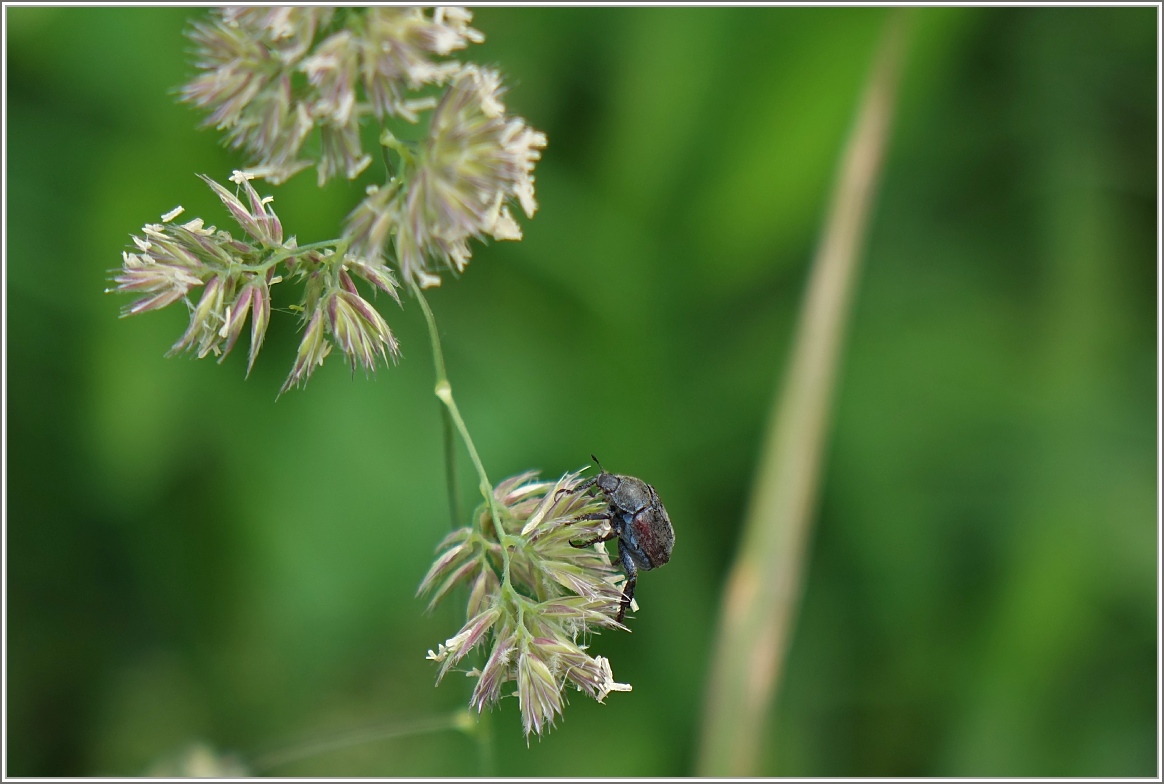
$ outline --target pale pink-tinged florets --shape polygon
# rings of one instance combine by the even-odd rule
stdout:
[[[432,108],[432,99],[425,97],[411,97],[407,94],[428,85],[442,85],[457,72],[460,64],[454,61],[435,61],[432,55],[443,56],[485,39],[480,32],[470,27],[471,13],[461,8],[436,8],[430,18],[421,8],[377,7],[369,9],[362,44],[363,82],[374,113],[378,116],[393,115],[415,123],[419,112]]]
[[[568,683],[600,702],[612,691],[629,691],[631,686],[614,682],[607,659],[590,655],[582,641],[600,628],[625,629],[616,619],[621,598],[620,577],[602,547],[573,548],[571,540],[591,539],[608,524],[603,521],[577,521],[578,517],[603,508],[601,500],[567,492],[577,481],[578,473],[568,473],[556,482],[537,481],[536,472],[528,472],[501,482],[493,489],[502,520],[496,521],[486,505],[478,510],[476,524],[453,532],[438,547],[438,556],[417,592],[431,594],[430,609],[460,583],[470,585],[467,622],[460,632],[428,656],[442,665],[437,681],[476,644],[485,644],[488,652],[483,668],[468,673],[478,678],[469,705],[479,711],[496,704],[505,694],[506,683],[514,682],[526,735],[544,733],[562,713],[565,702],[564,689]],[[516,592],[503,591],[499,577],[503,568],[500,535],[503,531],[509,552],[509,574]]]
[[[509,204],[515,201],[530,218],[536,210],[533,169],[546,143],[545,135],[530,128],[521,118],[505,116],[498,72],[469,65],[459,70],[434,111],[428,136],[420,143],[415,162],[396,186],[372,191],[349,218],[345,233],[369,257],[379,256],[384,242],[392,235],[396,259],[403,276],[423,288],[440,284],[431,262],[460,273],[471,258],[470,240],[521,240],[521,230],[511,214]]]
[[[398,286],[390,269],[353,256],[333,259],[332,252],[300,251],[294,238],[285,240],[281,221],[273,209],[271,197],[262,197],[252,185],[253,173],[236,171],[231,178],[236,191],[202,175],[242,230],[240,239],[195,219],[182,224],[173,222],[182,211],[179,207],[163,216],[163,222],[144,226],[141,235],[133,237],[134,250],[123,253],[123,267],[113,275],[114,291],[136,294],[138,299],[123,309],[122,315],[129,316],[181,302],[189,304],[190,324],[170,350],[169,355],[190,351],[200,358],[215,354],[222,361],[238,343],[249,316],[252,325],[247,370],[249,376],[265,337],[271,314],[271,286],[283,280],[274,271],[279,261],[308,281],[301,310],[305,315],[306,331],[292,371],[282,391],[305,382],[330,352],[333,341],[347,357],[354,370],[357,365],[371,372],[379,360],[389,365],[399,357],[399,346],[384,317],[359,293],[354,279],[361,279],[399,302]],[[327,265],[339,266],[333,277],[320,274]],[[197,288],[203,289],[195,305],[191,298]]]
[[[436,103],[432,96],[416,94],[427,86],[444,84],[458,72],[462,64],[446,58],[453,52],[484,39],[480,32],[470,27],[471,13],[463,8],[376,7],[338,12],[332,7],[230,7],[213,12],[209,20],[193,24],[189,36],[195,45],[195,66],[200,72],[180,90],[181,99],[209,113],[206,123],[224,132],[227,143],[249,155],[249,171],[279,184],[313,163],[304,153],[309,136],[317,127],[321,138],[316,163],[321,184],[337,174],[354,180],[374,158],[360,146],[360,122],[365,117],[398,117],[413,123]]]

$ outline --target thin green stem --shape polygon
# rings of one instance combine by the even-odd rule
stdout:
[[[472,718],[468,711],[461,709],[450,714],[406,721],[400,721],[376,725],[258,755],[250,761],[249,766],[252,772],[266,771],[293,762],[332,751],[372,742],[456,729],[465,732],[472,732],[474,728]]]
[[[454,434],[458,429],[452,412],[455,408],[455,402],[450,404],[441,397],[441,388],[449,388],[449,400],[452,399],[439,335],[431,309],[418,286],[412,283],[412,289],[420,304],[424,314],[430,337],[434,361],[434,367],[437,379],[436,394],[442,401],[442,420],[445,428],[444,439],[446,470],[450,511],[454,528],[460,525],[462,518],[456,492],[456,478]],[[476,451],[461,422],[461,433],[472,455],[476,456]],[[479,479],[487,484],[488,480],[482,467],[478,469]],[[492,498],[492,492],[488,492],[487,501]],[[475,465],[480,467],[480,461],[476,458]]]
[[[406,141],[398,139],[395,135],[381,125],[381,135],[379,141],[382,148],[395,151],[401,158],[402,165],[408,166],[414,163],[415,159],[415,143],[410,143]]]
[[[303,245],[277,252],[283,254],[282,258],[293,256],[304,252],[342,246],[345,248],[349,244],[349,240],[345,238],[336,238]]]
[[[344,238],[336,238],[291,248],[281,248],[274,251],[271,255],[261,262],[253,265],[231,262],[231,266],[237,269],[249,272],[263,272],[289,258],[311,251],[332,248],[337,248],[336,257],[341,259],[349,241]]]
[[[436,378],[434,392],[445,406],[469,454],[479,480],[479,489],[489,508],[503,556],[502,588],[512,592],[509,576],[510,568],[508,546],[512,538],[504,532],[502,515],[493,492],[493,486],[488,477],[482,462],[455,401],[447,375],[444,357],[434,316],[419,286],[409,283],[423,311],[431,340]]]
[[[440,341],[433,314],[419,286],[410,281],[410,285],[421,306],[429,332],[434,361],[434,367],[437,380],[437,386],[448,383],[446,368]]]
[[[450,508],[455,528],[461,519],[456,492],[455,454],[453,432],[459,433],[469,453],[478,477],[480,490],[489,508],[502,554],[503,568],[501,583],[503,596],[517,597],[510,581],[509,536],[505,534],[501,514],[493,490],[481,460],[453,397],[451,386],[448,380],[443,352],[434,316],[419,286],[410,282],[414,294],[421,307],[430,336],[436,379],[434,392],[444,405],[442,410],[445,427],[445,447],[447,480]],[[476,731],[480,775],[488,777],[494,775],[495,764],[492,739],[492,724],[488,716],[479,716]]]
[[[442,407],[443,439],[447,490],[451,527],[455,529],[464,523],[457,487],[457,473],[455,443],[456,435],[455,426],[447,409]]]
[[[385,169],[386,183],[390,183],[394,179],[395,175],[391,161],[389,157],[389,147],[385,145],[381,144],[380,148],[381,154],[381,159]]]

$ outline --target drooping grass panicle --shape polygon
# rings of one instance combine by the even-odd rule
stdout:
[[[234,188],[202,176],[241,229],[233,234],[195,220],[175,224],[180,207],[136,235],[110,290],[137,296],[122,315],[132,315],[185,302],[191,322],[169,352],[225,358],[242,339],[248,318],[251,324],[247,374],[254,366],[271,319],[271,287],[287,280],[302,286],[301,297],[288,308],[298,314],[302,338],[280,394],[305,383],[336,347],[354,371],[395,363],[401,351],[391,328],[366,294],[386,293],[400,305],[399,286],[407,285],[425,312],[438,372],[437,392],[472,457],[488,499],[471,524],[446,540],[419,588],[434,606],[462,584],[468,591],[465,626],[429,655],[441,665],[437,681],[480,644],[491,649],[470,703],[480,710],[499,701],[504,684],[514,680],[526,734],[541,733],[561,715],[567,683],[601,701],[610,691],[630,689],[613,681],[607,660],[586,654],[586,639],[601,628],[625,629],[619,618],[622,577],[600,545],[573,546],[582,539],[592,542],[610,530],[608,522],[577,519],[603,507],[603,502],[573,491],[578,473],[542,482],[533,471],[511,478],[492,488],[451,395],[433,316],[420,290],[440,284],[442,271],[460,274],[472,258],[473,242],[522,239],[514,209],[532,218],[537,209],[533,172],[547,137],[506,110],[500,72],[454,59],[454,54],[484,40],[467,9],[376,6],[369,8],[266,6],[217,9],[190,27],[196,73],[179,91],[180,99],[206,113],[205,123],[221,131],[226,145],[245,154],[247,167],[230,178]],[[313,164],[321,186],[333,178],[356,179],[382,156],[387,178],[365,189],[365,196],[349,214],[338,238],[300,246],[252,182],[259,178],[278,185]],[[419,125],[403,142],[393,134],[406,124]],[[368,151],[362,142],[375,130],[380,144]]]
[[[112,290],[139,295],[122,313],[131,315],[187,301],[192,322],[170,351],[226,357],[240,340],[248,316],[253,324],[246,372],[250,373],[270,322],[270,288],[284,279],[274,270],[285,263],[287,277],[304,283],[304,293],[296,306],[304,336],[282,391],[304,384],[336,346],[352,368],[370,371],[398,360],[401,350],[386,320],[354,285],[359,280],[399,301],[399,283],[422,288],[440,284],[439,269],[460,273],[471,258],[471,240],[519,240],[522,233],[509,208],[518,204],[529,217],[536,210],[532,171],[547,141],[520,118],[506,115],[500,73],[450,57],[485,37],[471,26],[472,14],[461,7],[394,7],[350,8],[272,6],[219,8],[190,27],[196,73],[179,91],[180,99],[208,113],[206,123],[222,131],[227,145],[243,151],[250,165],[230,178],[234,189],[202,176],[243,230],[236,236],[196,221],[147,225],[126,254]],[[384,183],[367,187],[365,198],[349,214],[339,238],[299,249],[271,207],[271,196],[260,196],[252,181],[259,177],[277,185],[314,162],[321,185],[333,177],[356,178],[377,158],[394,149],[401,159]],[[381,124],[388,120],[416,123],[430,110],[431,117],[418,142],[400,142]],[[380,122],[380,150],[364,150],[360,129]]]
[[[430,593],[432,607],[460,583],[471,586],[465,626],[428,657],[442,664],[438,679],[465,654],[468,641],[485,642],[484,632],[478,633],[484,618],[490,619],[489,653],[483,668],[469,673],[478,679],[470,704],[479,711],[498,703],[506,683],[514,680],[525,732],[541,734],[561,715],[564,702],[563,690],[568,683],[601,702],[612,691],[629,690],[629,686],[614,682],[607,660],[587,654],[585,640],[601,628],[626,629],[616,619],[620,601],[619,575],[601,546],[575,547],[570,542],[590,539],[606,525],[606,521],[579,521],[575,518],[603,508],[603,501],[571,492],[580,472],[569,472],[556,481],[538,481],[536,472],[527,472],[501,482],[493,489],[501,520],[495,520],[486,505],[476,512],[473,525],[453,531],[438,547],[438,556],[421,584],[418,594]],[[506,546],[508,560],[500,552]]]

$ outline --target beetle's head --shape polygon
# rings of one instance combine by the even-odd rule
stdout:
[[[621,481],[619,476],[603,472],[596,477],[596,485],[606,493],[613,493],[619,488]]]
[[[615,491],[619,485],[619,478],[615,475],[606,472],[597,458],[592,454],[592,459],[598,467],[599,473],[595,480],[595,484],[605,492],[610,493]]]

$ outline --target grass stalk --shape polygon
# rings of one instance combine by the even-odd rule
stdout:
[[[502,530],[501,517],[491,483],[454,399],[448,377],[439,335],[434,316],[419,286],[413,283],[411,287],[423,312],[431,343],[436,380],[434,392],[442,404],[442,417],[444,425],[444,444],[447,490],[454,529],[463,524],[456,484],[455,434],[459,434],[468,452],[478,477],[479,488],[488,506],[497,531],[504,563],[502,584],[512,592],[509,580],[509,558],[506,538]],[[495,765],[491,719],[483,714],[477,717],[474,735],[477,741],[479,774],[490,778],[494,775]]]
[[[773,402],[738,551],[724,591],[708,681],[696,775],[733,777],[757,775],[770,705],[776,695],[803,582],[809,540],[829,420],[830,405],[853,286],[886,147],[906,38],[907,11],[897,8],[890,13],[839,168],[821,241],[814,259],[783,387]]]

